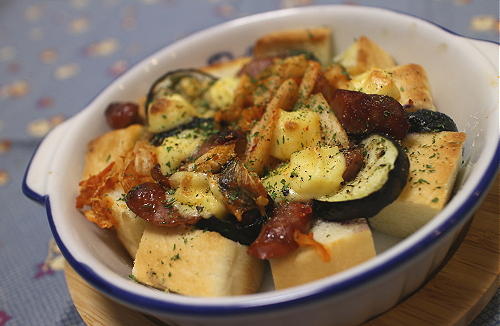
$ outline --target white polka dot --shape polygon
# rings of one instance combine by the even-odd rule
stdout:
[[[72,20],[69,25],[69,32],[73,34],[81,34],[87,31],[89,27],[89,21],[85,18],[79,18]]]
[[[40,18],[42,14],[42,10],[40,6],[41,5],[31,5],[25,9],[24,14],[25,19],[32,22],[36,21]]]
[[[116,51],[119,47],[119,41],[113,38],[109,38],[104,40],[94,43],[87,47],[86,51],[87,55],[94,56],[106,56],[110,55]]]
[[[30,30],[29,37],[33,40],[39,40],[43,39],[44,34],[41,28],[33,28]]]
[[[55,70],[54,75],[56,79],[62,80],[70,78],[79,73],[80,69],[80,67],[76,64],[68,64],[60,66]]]
[[[10,60],[14,58],[16,54],[15,48],[11,46],[5,46],[0,48],[0,62],[6,61]]]
[[[479,31],[487,31],[496,29],[497,25],[497,21],[493,16],[489,15],[477,15],[479,16],[474,16],[471,20],[470,25],[472,30]]]

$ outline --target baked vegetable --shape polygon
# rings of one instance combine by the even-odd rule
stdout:
[[[336,194],[319,197],[314,202],[314,208],[322,218],[332,221],[339,221],[357,218],[367,218],[375,215],[386,206],[394,201],[400,194],[407,181],[409,165],[408,157],[398,143],[386,137],[378,135],[373,135],[360,142],[364,149],[365,164],[354,179],[346,183]]]
[[[251,221],[246,223],[242,223],[236,220],[235,216],[229,216],[224,219],[213,217],[206,219],[200,219],[195,226],[200,229],[204,230],[217,232],[223,236],[229,239],[244,245],[249,245],[253,243],[259,234],[263,224],[267,219],[267,217],[262,215],[257,214],[255,217],[250,219]]]
[[[145,105],[148,130],[153,133],[157,133],[167,131],[190,122],[197,117],[203,117],[210,108],[209,102],[204,95],[215,82],[216,78],[206,73],[193,69],[182,69],[170,72],[161,77],[153,84],[148,93]]]
[[[408,120],[410,125],[409,132],[415,132],[419,133],[434,132],[448,131],[457,132],[458,130],[456,125],[454,121],[447,115],[443,113],[426,109],[422,109],[414,112],[411,112],[408,116]]]
[[[179,70],[170,71],[159,78],[153,83],[148,92],[145,104],[147,110],[154,99],[166,96],[172,94],[179,94],[189,100],[193,100],[200,97],[217,79],[217,78],[203,71],[195,69],[177,69]]]

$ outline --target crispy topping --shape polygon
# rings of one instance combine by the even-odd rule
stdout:
[[[109,228],[113,226],[115,222],[111,210],[112,201],[103,195],[113,189],[118,182],[117,172],[115,168],[115,163],[112,162],[98,174],[91,176],[87,179],[80,182],[80,193],[76,199],[76,206],[90,221],[95,223],[102,228]]]

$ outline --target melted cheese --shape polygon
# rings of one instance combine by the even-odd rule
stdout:
[[[235,77],[231,77],[223,77],[217,80],[210,88],[207,92],[206,96],[211,108],[218,109],[225,109],[229,107],[233,103],[235,91],[239,83],[239,78]]]
[[[148,131],[155,133],[157,133],[170,130],[176,127],[189,122],[197,115],[196,109],[182,96],[178,94],[172,94],[154,100],[150,105],[148,111]]]
[[[271,142],[271,155],[281,160],[288,160],[294,152],[301,150],[307,147],[316,146],[321,140],[321,136],[320,117],[319,113],[309,110],[304,109],[290,112],[282,110],[280,110],[280,116],[275,128]]]
[[[176,171],[183,161],[184,161],[192,155],[205,139],[206,138],[195,130],[185,130],[177,135],[165,138],[160,146],[156,147],[156,152],[161,171],[165,175],[169,175]]]
[[[343,180],[342,175],[346,167],[345,159],[343,155],[339,150],[337,146],[323,146],[325,147],[307,148],[292,154],[289,163],[277,169],[267,177],[263,179],[263,183],[266,189],[273,198],[278,201],[283,200],[293,200],[298,201],[311,199],[334,193],[339,189]]]
[[[380,69],[375,68],[366,72],[355,77],[348,83],[348,89],[363,92],[367,94],[371,94],[384,95],[392,97],[397,100],[399,100],[401,96],[400,92],[395,83],[391,73],[387,71]]]
[[[169,179],[173,187],[177,188],[172,197],[175,201],[173,205],[179,210],[182,215],[199,215],[205,218],[215,216],[222,219],[227,213],[225,206],[212,192],[209,183],[207,175],[203,173],[181,171],[174,174]]]
[[[373,135],[366,139],[362,143],[366,151],[364,167],[359,172],[355,179],[347,183],[342,189],[332,196],[325,196],[319,199],[323,201],[337,202],[363,198],[378,190],[384,186],[388,180],[390,171],[394,168],[396,160],[399,154],[396,145],[377,135]]]

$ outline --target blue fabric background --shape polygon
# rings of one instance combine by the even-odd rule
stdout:
[[[44,209],[21,195],[21,181],[29,159],[40,140],[52,127],[81,110],[103,88],[132,65],[161,47],[201,29],[239,17],[280,8],[314,4],[343,3],[384,7],[412,14],[434,22],[462,35],[498,42],[499,23],[498,16],[498,1],[492,0],[372,0],[346,1],[280,0],[261,1],[241,0],[141,0],[0,0],[0,276],[0,326],[29,325],[84,325],[68,295],[57,249],[53,245]],[[472,325],[497,325],[500,321],[498,292],[494,299],[476,319]]]

